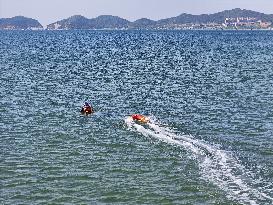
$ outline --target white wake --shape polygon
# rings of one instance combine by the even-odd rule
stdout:
[[[254,184],[252,174],[243,167],[238,160],[233,157],[232,154],[218,148],[216,146],[210,145],[189,135],[178,135],[173,132],[170,129],[162,127],[152,122],[148,123],[145,127],[132,121],[131,118],[126,118],[125,121],[129,128],[137,131],[147,137],[152,137],[169,144],[172,144],[180,147],[191,153],[194,159],[198,160],[198,163],[202,178],[203,179],[212,183],[227,193],[227,197],[232,200],[237,201],[243,204],[248,204],[255,205],[262,201],[268,204],[268,201],[273,204],[273,198],[266,193],[273,193],[272,192],[272,185],[264,192],[257,189],[253,188],[252,184]]]

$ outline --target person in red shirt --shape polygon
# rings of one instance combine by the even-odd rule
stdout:
[[[84,114],[88,115],[89,114],[93,113],[94,111],[93,107],[90,105],[88,104],[90,103],[85,102],[81,110],[81,113]]]

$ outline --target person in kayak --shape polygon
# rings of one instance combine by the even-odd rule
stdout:
[[[87,114],[90,114],[94,112],[94,111],[93,107],[88,103],[86,101],[82,107],[81,112],[83,114],[89,115]]]
[[[149,118],[143,115],[139,114],[135,114],[131,115],[131,116],[134,121],[135,121],[143,123],[148,123],[149,122]]]

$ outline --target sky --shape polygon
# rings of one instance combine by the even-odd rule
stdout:
[[[93,18],[102,15],[112,15],[121,17],[126,19],[132,21],[145,17],[154,20],[177,16],[182,13],[199,14],[208,14],[230,9],[237,8],[248,9],[269,14],[273,14],[273,0],[0,0],[0,18],[7,18],[20,15],[36,19],[44,26],[62,19],[68,18],[73,15],[82,15],[88,18]]]

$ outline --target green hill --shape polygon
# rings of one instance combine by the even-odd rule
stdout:
[[[28,18],[21,16],[14,16],[16,17],[8,18],[0,18],[0,29],[13,29],[17,30],[28,29],[43,29],[43,27],[38,21],[34,19]]]
[[[88,19],[82,16],[73,16],[69,18],[53,23],[47,26],[47,29],[124,29],[145,29],[168,28],[183,27],[183,25],[190,24],[218,24],[218,29],[224,23],[226,18],[248,18],[246,19],[252,18],[257,24],[254,28],[260,28],[258,21],[264,22],[268,22],[273,24],[273,14],[266,14],[254,11],[236,8],[237,9],[227,10],[212,14],[206,14],[196,15],[188,14],[184,13],[178,16],[154,21],[146,18],[142,18],[135,21],[131,22],[125,19],[115,16],[107,15],[103,15],[92,19]]]

